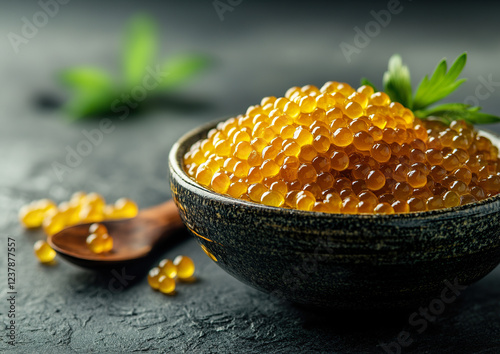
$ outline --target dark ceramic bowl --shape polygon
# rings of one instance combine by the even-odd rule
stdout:
[[[319,213],[271,207],[236,199],[209,191],[189,178],[183,169],[182,157],[193,143],[204,137],[217,123],[212,123],[187,133],[172,148],[169,158],[172,193],[184,222],[208,255],[223,269],[238,279],[258,289],[298,303],[335,309],[380,309],[412,306],[440,295],[448,284],[468,285],[482,278],[500,264],[500,195],[469,205],[435,211],[393,215],[352,215]],[[488,134],[498,147],[500,139]],[[446,296],[450,298],[453,294],[450,289]]]

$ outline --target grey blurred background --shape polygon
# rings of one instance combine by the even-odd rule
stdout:
[[[376,20],[373,13],[387,12],[388,2],[266,1],[235,1],[238,5],[221,14],[216,11],[213,1],[132,1],[110,2],[73,0],[59,7],[57,14],[26,43],[20,44],[17,55],[8,39],[9,32],[20,34],[24,16],[30,20],[41,8],[37,2],[2,1],[0,16],[0,122],[0,146],[2,167],[0,186],[15,187],[27,181],[24,190],[32,183],[51,184],[51,165],[37,166],[50,155],[56,162],[65,157],[67,144],[72,146],[82,139],[81,130],[97,127],[98,119],[68,125],[62,112],[53,107],[41,107],[39,101],[49,97],[66,98],[65,93],[54,77],[60,69],[81,65],[96,65],[119,73],[121,39],[126,21],[139,12],[149,14],[160,24],[161,58],[174,54],[194,52],[208,54],[216,64],[175,93],[185,101],[197,103],[192,107],[154,106],[139,118],[121,122],[116,132],[107,136],[99,147],[57,187],[67,189],[77,185],[87,189],[97,188],[99,178],[112,178],[115,184],[113,192],[120,194],[124,187],[136,196],[144,191],[134,188],[151,188],[160,194],[158,201],[165,199],[166,154],[176,137],[202,122],[241,112],[267,95],[282,95],[289,86],[309,84],[321,85],[328,80],[344,81],[357,86],[361,77],[367,77],[379,85],[391,54],[399,52],[410,68],[415,86],[445,56],[451,61],[466,50],[470,57],[462,76],[470,79],[450,98],[461,103],[482,83],[481,78],[500,82],[498,67],[500,56],[497,21],[499,5],[493,2],[449,2],[412,1],[390,2],[399,6],[385,26],[370,27],[369,23]],[[366,25],[372,30],[368,43],[347,58],[340,47],[341,43],[355,44],[356,26],[366,33]],[[485,111],[498,114],[500,92],[497,85],[486,98],[478,101]],[[139,175],[152,179],[145,187],[130,186],[126,179]],[[37,168],[36,176],[26,172]],[[23,158],[17,158],[22,150]]]
[[[328,80],[344,81],[356,87],[361,77],[367,77],[380,87],[389,56],[398,52],[410,68],[414,87],[445,56],[451,61],[466,50],[470,56],[462,77],[470,78],[449,100],[469,103],[475,100],[489,113],[500,115],[500,42],[498,32],[499,2],[365,1],[280,1],[220,0],[231,9],[220,14],[212,1],[94,1],[72,0],[63,5],[34,36],[14,49],[8,35],[21,33],[24,18],[31,20],[42,9],[38,1],[0,0],[0,226],[2,238],[15,237],[17,242],[19,307],[19,345],[13,352],[121,351],[162,350],[195,352],[204,351],[301,351],[382,352],[379,342],[390,342],[408,323],[383,316],[367,324],[363,318],[338,317],[326,319],[277,302],[231,278],[209,260],[192,239],[164,254],[169,257],[184,253],[194,258],[201,281],[171,300],[149,289],[144,278],[128,290],[109,294],[102,276],[61,262],[55,267],[41,267],[32,254],[32,243],[44,237],[42,232],[25,232],[17,221],[17,209],[31,200],[48,197],[60,202],[78,190],[97,191],[111,201],[123,196],[135,199],[141,208],[160,203],[170,198],[167,158],[170,148],[181,135],[204,122],[237,114],[267,95],[281,96],[291,85],[322,84]],[[123,121],[115,119],[116,129],[103,137],[102,143],[59,180],[53,168],[54,162],[64,163],[68,148],[74,149],[85,137],[82,132],[98,128],[102,117],[71,123],[59,107],[69,96],[55,78],[60,69],[92,64],[120,74],[122,28],[137,13],[147,13],[159,23],[161,45],[159,59],[182,53],[202,53],[212,57],[214,65],[177,90]],[[415,344],[405,352],[453,352],[472,351],[495,352],[499,347],[499,268],[468,291],[462,300],[425,333],[415,338]],[[342,42],[354,46],[358,30],[372,33],[349,57],[341,51]],[[388,12],[388,4],[396,10],[384,26],[372,21]],[[6,273],[0,272],[0,285],[3,292]],[[2,340],[0,350],[11,350]],[[499,125],[486,127],[500,133]],[[0,310],[4,322],[4,303]]]

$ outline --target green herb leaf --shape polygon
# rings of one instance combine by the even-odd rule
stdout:
[[[103,90],[96,90],[94,91],[82,91],[78,92],[65,104],[64,109],[69,115],[70,120],[76,120],[100,113],[106,113],[110,111],[112,102],[115,98],[114,92]]]
[[[458,88],[466,79],[457,80],[466,63],[467,58],[467,54],[464,53],[458,57],[447,72],[447,64],[444,58],[438,65],[430,79],[426,75],[422,80],[417,89],[414,99],[412,108],[416,110],[423,109],[447,96]]]
[[[380,91],[376,89],[375,85],[366,78],[362,78],[361,81],[361,85],[366,85],[372,87],[375,92],[376,92]]]
[[[145,74],[146,67],[151,64],[156,54],[157,46],[157,33],[155,24],[149,17],[142,15],[134,18],[131,22],[127,30],[125,39],[124,62],[124,73],[126,85],[130,87],[140,84]]]
[[[59,74],[59,78],[61,82],[75,90],[82,91],[100,90],[104,88],[109,88],[113,86],[113,81],[111,76],[103,70],[91,67],[81,67],[64,71]]]
[[[483,124],[500,122],[500,117],[485,113],[480,112],[481,107],[472,107],[469,105],[461,103],[447,103],[425,110],[418,110],[414,112],[416,116],[422,119],[433,116],[438,117],[448,123],[454,120],[462,119],[472,124]]]
[[[200,55],[194,55],[184,56],[186,55],[172,58],[163,66],[163,70],[167,75],[160,84],[160,87],[164,89],[169,89],[182,83],[187,80],[206,67],[207,67],[210,62],[207,57]]]
[[[388,71],[384,73],[383,80],[384,91],[388,94],[392,101],[396,101],[411,109],[412,105],[412,93],[410,73],[407,66],[403,65],[401,57],[396,54],[390,58],[388,66]]]

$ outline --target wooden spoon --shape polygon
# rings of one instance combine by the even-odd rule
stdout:
[[[60,255],[71,262],[86,268],[115,267],[121,264],[143,258],[153,250],[154,246],[175,237],[178,231],[182,229],[183,224],[174,201],[170,200],[162,204],[140,211],[136,217],[128,219],[110,220],[99,222],[107,227],[109,235],[113,238],[113,251],[101,254],[94,253],[86,246],[86,239],[89,234],[89,227],[92,223],[75,225],[64,229],[48,238],[49,245]]]

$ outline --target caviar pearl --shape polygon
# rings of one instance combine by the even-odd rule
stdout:
[[[34,252],[37,257],[41,263],[49,263],[53,261],[56,255],[56,252],[49,246],[47,242],[43,240],[38,240],[34,245]]]
[[[500,191],[500,161],[497,148],[486,138],[478,135],[470,125],[463,121],[455,121],[449,126],[437,121],[421,121],[408,109],[396,102],[391,102],[388,95],[364,85],[356,90],[344,83],[328,82],[319,90],[311,85],[289,88],[284,98],[266,97],[257,105],[249,107],[246,113],[223,122],[209,132],[207,137],[194,144],[184,157],[185,171],[199,184],[218,193],[270,206],[330,213],[370,213],[387,214],[425,211],[458,206],[497,195]]]
[[[190,257],[179,255],[181,256],[177,256],[174,260],[173,263],[177,268],[177,277],[180,279],[187,279],[191,277],[194,273],[195,269],[195,267],[194,263]]]

